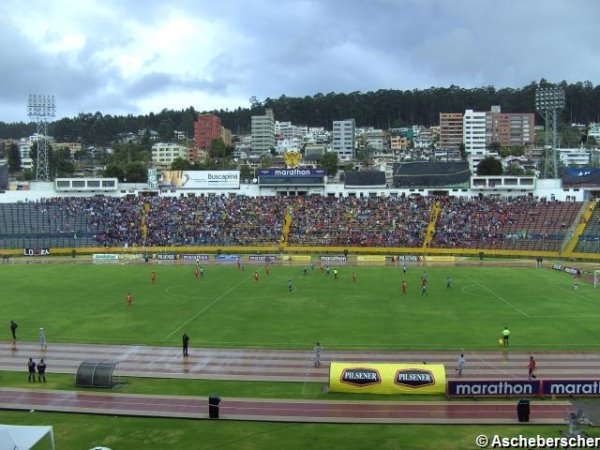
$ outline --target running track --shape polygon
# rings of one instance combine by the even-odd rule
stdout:
[[[302,351],[251,349],[190,349],[190,357],[182,358],[179,348],[138,346],[118,346],[75,344],[52,344],[43,352],[37,343],[20,342],[13,348],[12,342],[0,341],[0,370],[26,372],[26,362],[29,357],[45,359],[51,373],[75,374],[80,363],[85,360],[118,360],[117,376],[234,380],[315,382],[328,383],[328,361],[421,362],[446,364],[448,378],[453,380],[456,354],[448,352],[411,352],[323,351],[323,365],[316,369],[311,362],[312,352]],[[448,402],[378,401],[320,401],[224,398],[220,410],[222,419],[309,422],[508,424],[516,422],[516,401],[452,401]],[[117,415],[192,418],[208,418],[207,397],[155,396],[43,390],[39,384],[33,389],[0,389],[0,408],[7,409],[72,412]],[[463,378],[488,378],[521,379],[526,375],[528,353],[520,352],[474,352],[466,353],[467,365]],[[595,378],[600,371],[600,352],[541,352],[535,354],[542,378]],[[564,424],[568,412],[577,409],[568,401],[546,401],[532,401],[531,422],[541,424]]]

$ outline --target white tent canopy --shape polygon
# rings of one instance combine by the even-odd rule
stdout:
[[[30,449],[46,436],[48,435],[50,440],[48,449],[55,450],[53,431],[52,426],[27,426],[5,425],[0,425],[0,450],[26,450]]]

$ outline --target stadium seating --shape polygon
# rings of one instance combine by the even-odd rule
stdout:
[[[575,250],[578,252],[583,252],[600,253],[600,209],[596,208],[586,226],[583,233],[579,238],[579,240]]]
[[[280,244],[287,210],[291,215],[291,225],[287,231],[287,246],[421,247],[424,243],[428,227],[433,229],[427,246],[434,248],[500,249],[517,250],[559,250],[583,205],[579,202],[541,201],[528,197],[499,198],[485,197],[480,198],[403,196],[377,197],[283,197],[210,196],[182,197],[74,197],[15,204],[0,204],[0,249],[108,246],[176,246],[187,245],[238,246],[275,245]],[[597,210],[579,243],[579,247],[599,249],[599,218]],[[431,213],[434,201],[439,202],[439,212],[433,221]]]

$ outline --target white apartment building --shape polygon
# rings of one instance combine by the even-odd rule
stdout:
[[[566,166],[586,166],[590,164],[591,156],[590,152],[583,148],[559,148],[555,150],[558,152],[558,157],[561,163],[562,163]]]
[[[188,151],[187,147],[178,144],[170,143],[157,143],[152,146],[152,161],[155,166],[166,167],[171,165],[176,158],[187,159]]]
[[[476,112],[472,110],[466,110],[463,117],[463,141],[467,155],[483,155],[486,151],[486,112]]]
[[[355,159],[355,130],[356,128],[354,119],[345,119],[347,120],[333,121],[332,142],[332,151],[337,153],[339,161],[349,161]]]
[[[284,138],[301,138],[308,133],[308,127],[304,126],[296,126],[289,122],[283,122],[275,121],[275,135],[280,136]]]
[[[270,153],[275,147],[275,122],[273,112],[271,109],[266,109],[264,116],[252,116],[251,121],[252,149],[253,152],[264,153]]]
[[[598,141],[600,141],[600,123],[590,123],[588,130],[588,134],[587,132],[588,137],[593,137]]]

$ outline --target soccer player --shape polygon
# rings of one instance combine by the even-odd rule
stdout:
[[[133,307],[132,306],[133,299],[134,299],[130,292],[128,293],[126,297],[126,301],[129,308]]]
[[[408,281],[404,280],[402,282],[402,294],[403,296],[407,295],[407,282]]]
[[[333,270],[334,275],[334,279],[336,279],[337,281],[338,277],[338,270],[336,269]]]
[[[14,341],[16,341],[17,337],[16,336],[16,331],[18,327],[17,323],[13,320],[11,320],[10,323],[10,329],[12,334],[13,340]]]
[[[353,283],[356,283],[357,279],[356,273],[354,271],[352,274],[352,279]]]
[[[578,277],[576,274],[573,279],[573,286],[574,290],[578,290]]]
[[[256,270],[254,273],[254,278],[255,282],[258,282],[259,280],[259,274]]]
[[[402,268],[403,274],[406,274],[407,272],[407,267],[405,263],[404,262]]]
[[[423,277],[421,283],[421,296],[428,295],[427,292],[427,282],[426,278]]]
[[[199,278],[200,271],[201,270],[197,267],[194,272],[196,280],[198,278]]]
[[[328,265],[327,265],[325,269],[326,273],[326,275],[329,275],[330,273],[330,269]]]
[[[268,263],[265,266],[265,272],[267,276],[269,275],[270,271],[270,269]]]
[[[151,274],[151,280],[152,284],[155,284],[156,280],[156,272],[153,271]]]
[[[293,284],[291,279],[288,279],[288,293],[291,293],[293,289]]]
[[[200,277],[202,278],[204,275],[204,267],[202,266],[200,266]]]
[[[240,258],[238,258],[237,261],[237,267],[239,271],[241,269],[241,265]]]
[[[447,276],[446,281],[446,288],[450,288],[452,287],[451,285],[452,281],[450,276]]]
[[[308,276],[308,271],[307,266],[304,266],[303,269],[303,274],[304,276]]]

